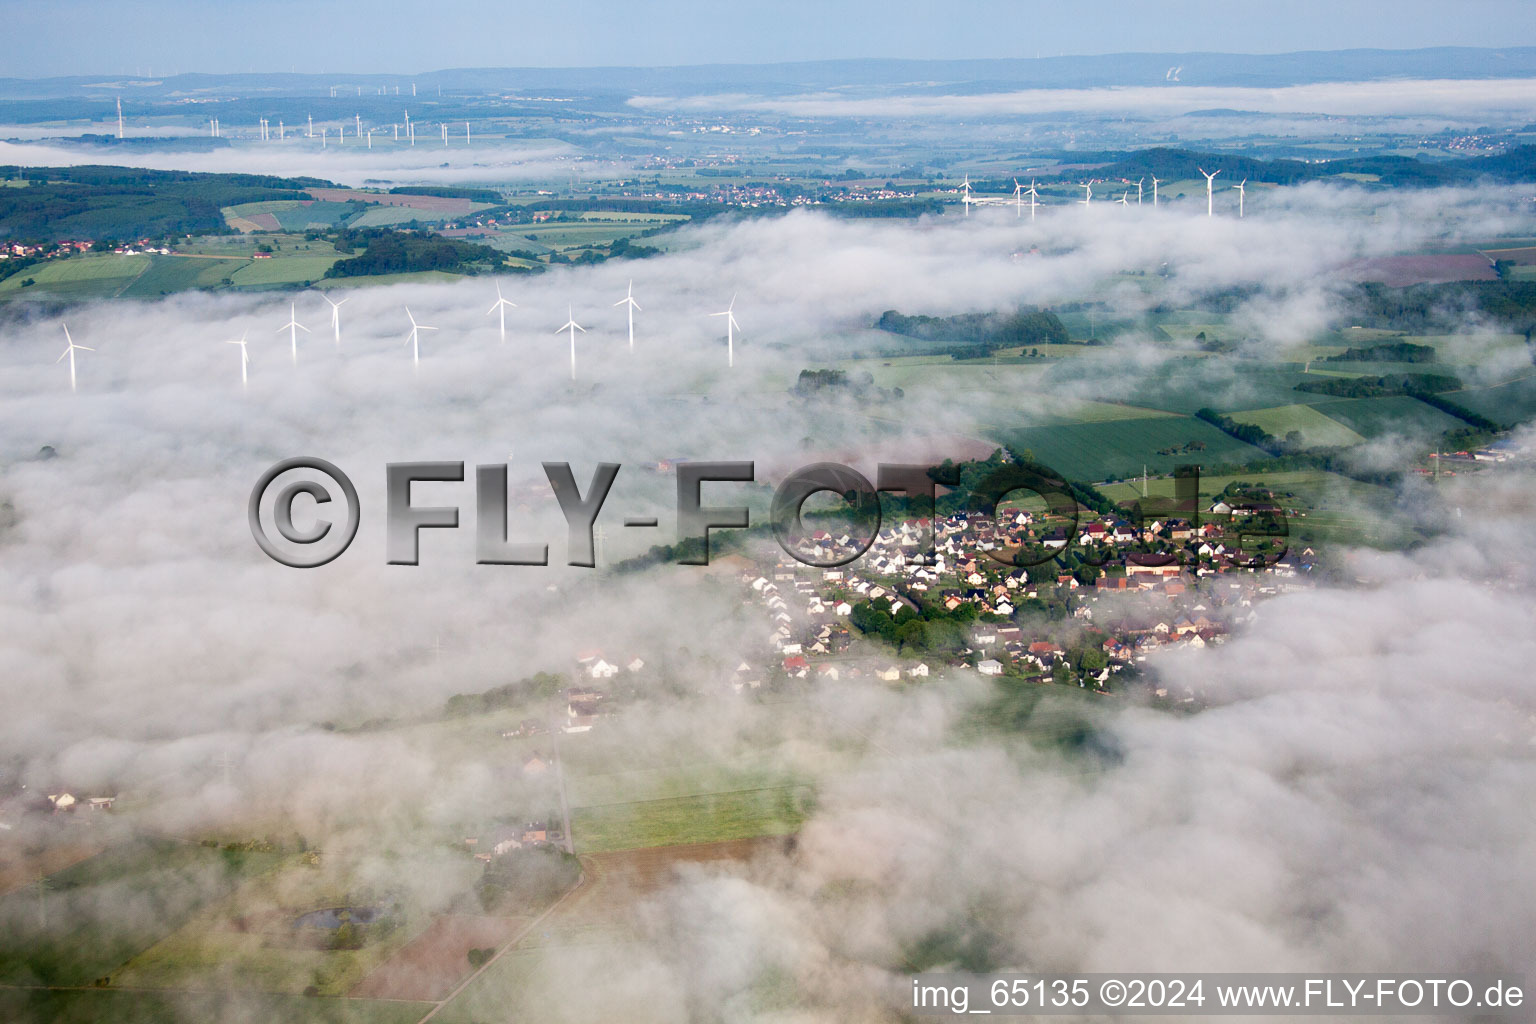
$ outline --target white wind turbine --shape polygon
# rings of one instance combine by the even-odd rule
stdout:
[[[1128,204],[1128,189],[1126,189],[1120,198],[1114,201],[1120,205],[1127,206]]]
[[[1138,206],[1143,204],[1145,176],[1144,178],[1138,180]]]
[[[963,214],[968,217],[969,206],[971,203],[971,187],[969,182],[967,173],[964,178],[961,188],[962,192]]]
[[[248,367],[250,360],[247,349],[247,338],[248,332],[242,334],[242,338],[237,341],[232,340],[225,342],[229,344],[238,345],[241,349],[241,366],[242,388],[248,385]]]
[[[330,299],[328,295],[324,295],[325,300],[330,304],[332,308],[331,325],[333,329],[334,341],[337,348],[339,348],[341,343],[341,331],[339,311],[341,305],[348,301],[348,298],[344,298],[338,302]]]
[[[307,334],[310,330],[296,321],[296,304],[291,304],[291,310],[290,321],[277,329],[277,334],[287,329],[290,333],[292,361],[296,366],[297,350],[297,330],[304,330]]]
[[[1016,210],[1016,218],[1022,218],[1022,205],[1023,187],[1015,177],[1015,186],[1014,195]]]
[[[496,286],[497,299],[486,315],[499,312],[500,343],[505,344],[505,309],[510,308],[517,308],[516,304],[504,298],[497,281]]]
[[[61,362],[67,357],[69,361],[70,380],[72,392],[76,391],[76,366],[74,354],[76,350],[94,351],[94,349],[74,343],[66,325],[62,324],[68,343],[65,351],[56,362]]]
[[[1245,191],[1246,177],[1243,181],[1233,187],[1239,192],[1239,214],[1240,220],[1244,215],[1244,209]]]
[[[734,293],[732,299],[726,311],[708,314],[713,317],[722,316],[727,318],[728,367],[734,367],[734,330],[739,329],[739,325],[735,320],[733,312],[736,297]]]
[[[1031,221],[1035,221],[1036,211],[1038,204],[1038,194],[1035,179],[1032,179],[1031,185],[1027,192],[1030,197]]]
[[[1220,170],[1207,174],[1202,168],[1198,168],[1201,174],[1205,176],[1207,181],[1208,217],[1213,216],[1213,183],[1214,177],[1220,174]]]
[[[1154,209],[1158,206],[1158,186],[1161,181],[1154,176],[1150,176],[1153,184]]]
[[[413,315],[407,306],[405,308],[412,327],[406,342],[411,345],[413,350],[413,368],[419,366],[419,331],[424,330],[434,330],[438,328],[419,324],[414,319]]]
[[[1078,201],[1080,205],[1090,206],[1092,197],[1091,183],[1078,186],[1085,190],[1085,195],[1084,199]]]
[[[572,381],[576,380],[576,350],[575,337],[577,330],[586,333],[585,329],[575,322],[572,307],[568,306],[568,321],[553,333],[569,332],[570,340],[570,372]]]
[[[627,306],[629,351],[634,352],[634,333],[633,329],[634,313],[642,309],[632,296],[632,279],[629,283],[627,294],[625,298],[614,304],[616,306]]]

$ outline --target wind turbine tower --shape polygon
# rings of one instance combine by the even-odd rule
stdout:
[[[1204,172],[1203,168],[1199,168],[1201,174],[1205,176],[1207,183],[1208,213],[1208,218],[1213,216],[1213,182],[1214,178],[1221,173],[1220,170],[1208,174]]]
[[[1038,205],[1038,193],[1035,180],[1032,179],[1031,185],[1027,193],[1030,197],[1031,221],[1034,222]]]
[[[310,330],[296,321],[296,304],[291,303],[291,310],[290,321],[277,329],[278,334],[285,329],[289,330],[291,339],[291,355],[293,364],[296,365],[297,347],[297,330],[304,330],[307,334]]]
[[[116,100],[117,118],[117,139],[124,139],[124,122],[120,95]]]
[[[728,367],[734,367],[734,330],[739,329],[739,325],[735,320],[733,312],[736,295],[734,295],[726,311],[710,314],[710,316],[726,316],[727,330],[728,358]]]
[[[1233,186],[1239,193],[1239,215],[1240,219],[1244,217],[1245,191],[1246,178],[1237,185]]]
[[[1082,205],[1089,206],[1092,198],[1091,183],[1087,184],[1083,184],[1079,186],[1085,190],[1085,197],[1078,202]]]
[[[1158,186],[1160,182],[1155,176],[1151,176],[1153,187],[1154,208],[1158,207]]]
[[[61,324],[66,334],[67,342],[67,347],[65,351],[56,362],[62,362],[67,356],[69,363],[70,381],[72,393],[76,391],[76,365],[74,352],[78,350],[89,351],[95,351],[90,347],[80,346],[73,342],[72,337],[69,333],[66,325]]]
[[[575,322],[572,307],[568,307],[568,322],[553,333],[569,332],[570,342],[570,373],[572,382],[576,380],[576,349],[575,338],[577,330],[585,334],[585,329]]]
[[[500,340],[503,345],[505,341],[505,309],[510,308],[516,308],[515,304],[504,298],[500,290],[499,281],[496,286],[497,299],[486,315],[500,311],[499,325],[500,329]]]
[[[227,341],[226,343],[240,346],[241,352],[241,371],[242,387],[245,388],[248,383],[248,366],[250,362],[247,349],[247,334],[243,334],[241,339],[237,341]]]
[[[348,301],[348,297],[338,301],[333,300],[326,294],[324,298],[332,307],[331,325],[333,329],[334,339],[335,346],[339,349],[341,342],[341,328],[339,310],[341,305]]]
[[[634,313],[641,308],[633,297],[632,292],[633,283],[631,279],[626,296],[614,305],[627,307],[629,352],[634,352],[634,333],[633,329]]]
[[[436,330],[436,327],[418,324],[407,305],[406,311],[412,325],[407,341],[413,348],[413,369],[419,366],[419,332],[423,330]]]
[[[1016,210],[1016,218],[1022,218],[1022,201],[1023,187],[1015,177],[1015,186],[1014,195]]]

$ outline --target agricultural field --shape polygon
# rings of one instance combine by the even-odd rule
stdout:
[[[392,910],[359,948],[327,948],[328,931],[320,928],[300,929],[294,924],[302,914],[328,908],[389,903],[391,898],[359,885],[356,866],[322,855],[317,865],[305,864],[298,855],[289,855],[273,870],[247,880],[225,898],[201,908],[173,932],[129,960],[114,973],[113,982],[128,988],[182,989],[206,987],[236,967],[235,980],[220,983],[242,989],[299,994],[310,988],[325,996],[343,996],[404,945],[425,922],[423,909],[405,904]],[[444,850],[432,866],[447,880],[467,892],[478,873],[477,863]]]
[[[1347,446],[1364,442],[1364,437],[1339,421],[1329,417],[1312,405],[1294,404],[1266,409],[1250,410],[1233,413],[1232,418],[1238,422],[1256,425],[1277,438],[1284,438],[1292,431],[1300,432],[1303,444],[1309,447],[1324,447]]]
[[[787,839],[770,838],[649,848],[584,856],[585,881],[514,947],[478,976],[440,1014],[438,1019],[458,1024],[487,1020],[535,1018],[552,1022],[583,1020],[669,1021],[688,1016],[685,1008],[669,1004],[667,993],[677,988],[639,969],[629,968],[615,978],[616,965],[635,961],[623,955],[637,934],[632,918],[645,900],[666,888],[683,868],[726,874],[737,872],[752,862],[784,857]],[[595,971],[614,981],[612,1005],[573,1000],[556,979],[585,976]]]
[[[234,991],[214,992],[152,992],[105,989],[0,989],[0,1018],[10,1021],[47,1021],[51,1024],[98,1024],[104,1020],[119,1024],[160,1024],[174,1020],[228,1021],[233,1020],[282,1021],[286,1024],[414,1024],[432,1007],[427,1004],[379,1000],[325,999]]]
[[[225,281],[232,278],[249,262],[244,260],[155,255],[150,257],[151,265],[146,271],[131,282],[120,294],[128,298],[154,298],[189,289],[214,288],[225,286]]]
[[[579,854],[791,834],[809,815],[814,800],[811,787],[794,785],[732,792],[699,794],[683,797],[572,808],[572,837]]]
[[[307,284],[321,280],[332,265],[343,257],[334,253],[328,254],[290,253],[280,253],[269,259],[251,261],[232,275],[232,283],[236,288],[257,288],[297,284]]]
[[[49,261],[12,274],[0,281],[0,297],[12,298],[24,290],[40,289],[51,295],[73,298],[97,298],[118,296],[137,277],[151,266],[151,256],[141,255],[100,254]],[[32,280],[36,284],[24,286],[26,280]]]
[[[211,849],[178,841],[145,839],[123,843],[47,877],[45,889],[34,886],[15,891],[0,899],[0,984],[90,985],[98,978],[113,974],[123,963],[183,925],[208,904],[226,897],[243,881],[273,868],[280,855]]]
[[[1472,388],[1448,394],[1446,397],[1469,410],[1508,427],[1536,418],[1536,377],[1527,377],[1507,383],[1484,388]]]
[[[997,438],[1016,451],[1025,452],[1068,479],[1087,482],[1141,475],[1144,465],[1152,472],[1170,472],[1175,466],[1194,462],[1206,465],[1239,464],[1266,457],[1262,450],[1236,440],[1207,423],[1190,417],[1162,417],[1035,427],[998,432]]]
[[[1408,396],[1385,396],[1376,398],[1338,399],[1317,403],[1316,407],[1319,412],[1366,437],[1393,435],[1422,439],[1465,426],[1461,420]]]

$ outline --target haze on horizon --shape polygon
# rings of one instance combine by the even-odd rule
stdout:
[[[1007,58],[1128,53],[1277,53],[1361,48],[1498,47],[1536,37],[1536,7],[1518,0],[1476,0],[1458,5],[1402,0],[1386,15],[1379,4],[1306,0],[1260,9],[1202,0],[1085,14],[1069,5],[976,0],[958,17],[934,17],[930,8],[910,0],[845,2],[834,9],[806,0],[788,0],[771,8],[732,8],[690,0],[658,9],[656,5],[587,0],[558,4],[500,4],[479,0],[435,8],[423,19],[419,4],[340,2],[318,4],[279,0],[262,6],[259,20],[248,7],[194,4],[186,0],[152,0],[132,6],[96,0],[70,0],[59,4],[7,5],[0,60],[7,76],[29,78],[73,75],[200,72],[415,73],[441,68],[667,66],[877,58],[928,59]]]

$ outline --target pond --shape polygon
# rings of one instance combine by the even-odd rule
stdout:
[[[314,928],[332,930],[339,929],[343,924],[370,925],[385,915],[384,907],[337,907],[312,911],[299,916],[294,922],[295,928]]]

